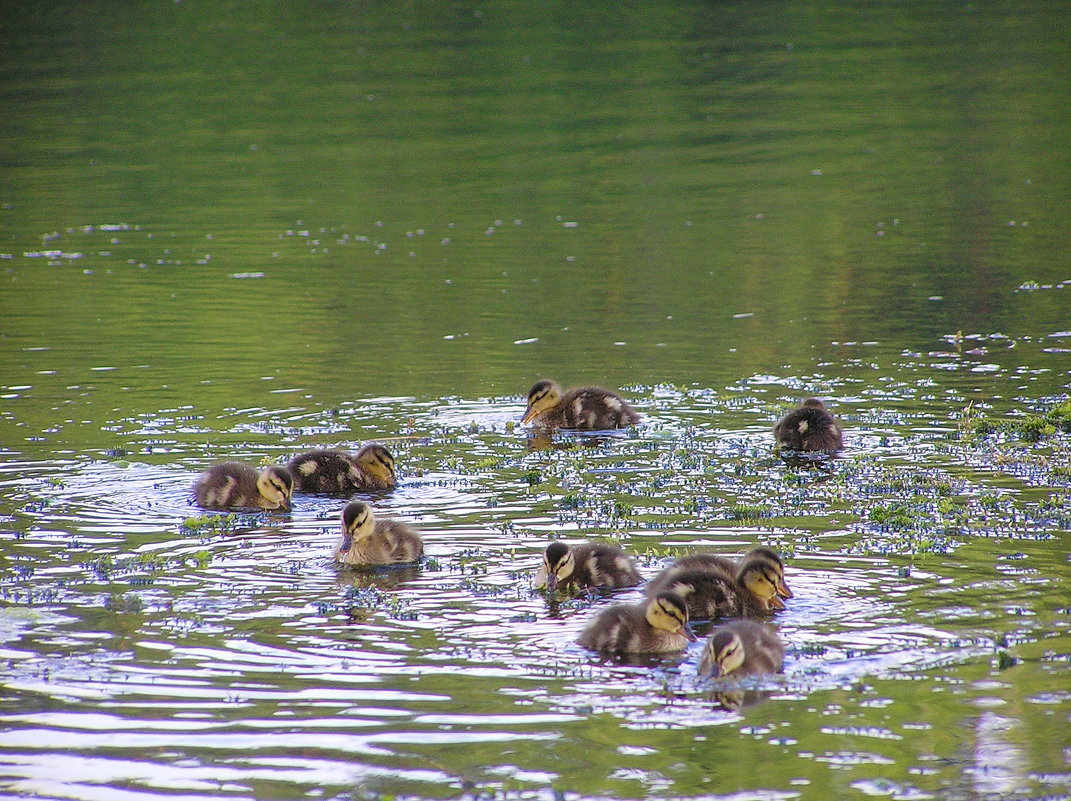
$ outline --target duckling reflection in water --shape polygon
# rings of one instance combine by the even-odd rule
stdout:
[[[617,547],[595,543],[587,543],[571,546],[555,540],[546,547],[541,564],[534,581],[536,588],[546,586],[548,590],[575,588],[584,589],[606,588],[611,589],[636,586],[642,582],[642,578],[635,566],[633,560]]]
[[[622,428],[635,424],[640,420],[638,413],[623,399],[614,392],[595,387],[574,388],[563,393],[559,384],[550,380],[542,380],[533,385],[528,394],[526,411],[522,419],[522,424],[532,423],[538,427],[590,430],[602,430]]]
[[[393,457],[384,446],[377,444],[364,445],[355,455],[339,450],[311,450],[298,455],[290,460],[288,467],[294,478],[294,489],[301,492],[335,493],[349,494],[354,492],[391,489],[396,486],[395,463]]]
[[[416,562],[423,554],[423,543],[420,534],[412,527],[399,521],[388,519],[377,520],[370,505],[359,501],[348,503],[342,513],[342,537],[334,557],[336,562],[353,566],[383,565]]]
[[[577,640],[578,644],[590,650],[613,654],[667,653],[680,651],[696,639],[688,623],[688,611],[683,599],[674,593],[663,592],[639,604],[617,604],[598,613],[589,622]]]
[[[685,557],[683,566],[676,564],[671,565],[653,578],[646,589],[649,596],[665,591],[676,593],[685,601],[690,617],[697,620],[707,620],[730,617],[754,617],[765,616],[785,608],[778,594],[779,575],[772,561],[763,556],[753,556],[740,564],[734,576],[728,572],[727,560],[716,556],[706,563],[695,557]]]
[[[832,453],[843,449],[842,429],[837,421],[819,398],[808,398],[800,405],[783,416],[774,427],[774,436],[779,448],[802,452],[825,452]]]
[[[216,510],[235,508],[288,509],[293,489],[293,478],[288,469],[279,465],[269,465],[258,471],[246,464],[236,461],[226,461],[213,465],[198,478],[192,489],[194,500],[202,508]]]

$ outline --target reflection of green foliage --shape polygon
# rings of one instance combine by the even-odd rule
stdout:
[[[768,513],[760,506],[743,503],[735,503],[729,505],[726,510],[726,515],[728,519],[735,520],[741,520],[758,519],[767,516]]]
[[[871,521],[879,527],[893,529],[904,529],[911,528],[914,524],[911,504],[903,502],[894,502],[887,505],[879,505],[870,510],[869,517]]]
[[[1028,414],[1001,421],[994,421],[982,416],[971,414],[968,407],[960,424],[961,435],[966,430],[968,440],[976,443],[995,433],[1003,433],[1027,442],[1037,442],[1053,436],[1058,432],[1071,433],[1071,401],[1064,401],[1041,413]]]
[[[249,516],[235,513],[225,514],[204,514],[187,517],[180,526],[180,534],[195,535],[203,537],[230,533],[240,528],[250,524]]]
[[[132,614],[139,613],[144,610],[144,605],[142,601],[138,596],[128,593],[111,595],[105,598],[104,605],[105,609],[120,614]]]
[[[1045,418],[1047,422],[1060,431],[1067,433],[1071,433],[1071,400],[1066,400],[1052,408],[1046,413]]]
[[[562,497],[559,502],[562,509],[568,510],[581,508],[584,504],[584,501],[579,492],[570,492],[563,496]]]
[[[1055,426],[1042,417],[1031,415],[1008,424],[1008,427],[1018,435],[1020,439],[1030,442],[1038,442],[1044,437],[1053,435],[1056,431]]]

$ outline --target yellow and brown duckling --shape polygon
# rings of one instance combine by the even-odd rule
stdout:
[[[741,566],[751,561],[761,561],[765,563],[771,575],[776,576],[777,594],[780,598],[790,598],[795,597],[784,579],[784,564],[779,554],[773,549],[767,546],[757,546],[746,553],[739,561],[718,554],[701,553],[679,558],[661,572],[656,580],[667,581],[671,576],[688,571],[705,571],[719,573],[735,581]]]
[[[595,387],[574,388],[563,393],[559,384],[550,380],[542,380],[534,384],[528,394],[526,410],[521,424],[532,424],[545,428],[560,428],[590,430],[604,430],[628,427],[640,421],[639,414],[623,399],[614,392]]]
[[[423,541],[416,529],[400,521],[389,519],[376,519],[370,505],[359,501],[352,501],[344,508],[342,514],[342,537],[335,554],[335,561],[348,565],[357,566],[401,564],[417,561],[423,554]]]
[[[688,610],[683,599],[674,593],[667,592],[656,595],[638,604],[617,604],[602,611],[591,619],[577,640],[579,645],[594,651],[620,654],[631,653],[663,653],[683,650],[690,641],[697,641],[688,623]]]
[[[741,676],[780,673],[783,668],[784,646],[779,637],[769,626],[749,620],[739,620],[720,626],[713,631],[706,642],[698,668],[700,677]]]
[[[392,489],[396,484],[394,459],[383,445],[369,443],[353,454],[338,450],[314,450],[302,453],[290,460],[288,467],[294,478],[295,490],[305,492],[332,493],[351,493],[361,491]]]
[[[293,489],[293,478],[288,469],[280,465],[269,465],[258,471],[249,465],[236,461],[226,461],[213,465],[198,478],[192,489],[195,502],[202,508],[217,510],[232,508],[288,509]]]
[[[722,565],[679,568],[672,564],[652,579],[647,588],[649,598],[661,592],[674,592],[685,600],[690,617],[699,621],[727,617],[749,617],[764,616],[785,608],[778,595],[777,573],[768,560],[761,558],[752,558],[740,563],[733,578],[725,573]]]
[[[558,540],[549,544],[544,551],[543,559],[535,580],[535,587],[545,586],[552,591],[559,587],[568,588],[616,588],[636,586],[642,582],[642,577],[636,568],[633,560],[617,547],[595,543],[587,543],[571,546]]]
[[[766,546],[758,546],[747,553],[741,560],[741,564],[749,560],[760,560],[765,562],[770,570],[777,578],[777,593],[781,598],[788,599],[794,597],[794,594],[788,586],[784,577],[784,564],[779,554],[774,550]]]
[[[808,452],[841,450],[843,446],[842,430],[838,422],[819,398],[808,398],[800,405],[783,416],[774,427],[774,436],[779,446],[785,449]]]

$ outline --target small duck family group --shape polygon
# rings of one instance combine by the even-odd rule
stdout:
[[[638,604],[617,604],[594,615],[576,642],[591,650],[614,653],[663,653],[683,650],[689,641],[696,641],[689,620],[736,619],[715,629],[706,642],[698,671],[705,676],[738,675],[780,672],[785,648],[774,630],[750,618],[763,617],[785,607],[781,599],[793,597],[785,582],[783,561],[775,551],[761,546],[745,554],[739,563],[711,553],[680,558],[649,581],[646,600]],[[224,461],[209,468],[193,486],[194,501],[205,509],[246,508],[287,509],[294,492],[341,494],[391,489],[396,483],[394,458],[383,445],[369,443],[353,454],[337,450],[314,450],[302,453],[284,465],[269,465],[259,470],[238,461]],[[640,421],[640,415],[618,394],[594,386],[563,391],[556,382],[543,379],[530,388],[522,423],[546,429],[608,430],[627,427]],[[546,547],[535,585],[549,588],[612,589],[638,586],[643,580],[630,557],[614,546],[590,543],[572,546],[556,541]],[[343,565],[368,566],[414,562],[424,554],[420,532],[400,521],[376,518],[368,503],[352,501],[342,511],[342,536],[333,559]],[[780,419],[773,430],[779,447],[788,452],[836,452],[843,447],[841,427],[821,401],[811,397]]]
[[[664,569],[647,584],[646,599],[638,604],[618,604],[593,615],[576,642],[587,649],[609,654],[660,653],[679,652],[696,639],[689,621],[736,618],[714,630],[707,640],[699,666],[700,676],[716,678],[731,673],[737,676],[781,672],[785,647],[773,630],[751,619],[786,608],[781,599],[794,597],[784,578],[784,565],[778,553],[762,545],[749,551],[738,563],[723,556],[705,553],[682,557]],[[586,589],[614,589],[638,586],[643,580],[631,559],[615,546],[589,543],[572,546],[556,541],[546,547],[535,584],[553,590],[565,585]]]

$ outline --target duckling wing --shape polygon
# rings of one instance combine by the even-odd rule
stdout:
[[[626,427],[639,421],[639,416],[632,407],[615,393],[595,387],[570,390],[564,394],[559,404],[561,422],[564,427],[577,429],[598,430]]]
[[[585,544],[574,548],[574,558],[576,566],[574,573],[578,582],[586,586],[615,588],[635,586],[642,582],[642,578],[631,559],[618,548],[594,544]]]

